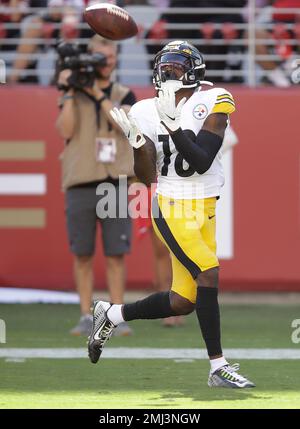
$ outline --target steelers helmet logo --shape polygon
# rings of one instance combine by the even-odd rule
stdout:
[[[202,104],[199,104],[195,106],[193,110],[193,115],[196,119],[201,120],[202,120],[206,117],[208,113],[208,109],[207,109],[206,105]]]

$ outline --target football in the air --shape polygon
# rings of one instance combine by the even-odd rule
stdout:
[[[134,36],[137,34],[138,30],[136,23],[126,10],[112,4],[106,3],[100,3],[98,4],[94,4],[86,8],[84,13],[85,19],[92,29],[98,34],[105,38],[112,40],[123,40]]]

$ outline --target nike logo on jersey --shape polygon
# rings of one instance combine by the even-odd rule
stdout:
[[[213,216],[208,216],[208,219],[211,219],[215,217],[215,215],[211,215]]]

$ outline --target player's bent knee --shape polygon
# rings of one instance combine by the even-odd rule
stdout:
[[[185,315],[189,314],[193,312],[195,308],[195,306],[192,302],[176,293],[172,291],[170,293],[170,302],[172,310],[178,315]]]
[[[196,279],[198,288],[199,287],[211,287],[216,288],[218,287],[219,277],[219,267],[216,267],[209,269],[200,273]]]

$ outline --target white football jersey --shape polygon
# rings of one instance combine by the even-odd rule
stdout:
[[[133,105],[130,111],[130,115],[135,119],[139,128],[144,134],[152,140],[155,145],[157,154],[157,174],[158,178],[157,191],[159,194],[176,199],[198,199],[212,197],[220,195],[220,189],[224,183],[224,178],[221,160],[221,149],[217,154],[209,170],[202,174],[197,173],[183,158],[177,150],[170,135],[160,121],[153,98],[140,101]],[[222,88],[214,88],[206,91],[198,91],[193,94],[184,105],[181,114],[180,127],[184,130],[190,130],[197,136],[203,125],[207,117],[212,113],[221,113],[230,114],[235,110],[234,101],[231,94],[226,90]]]

